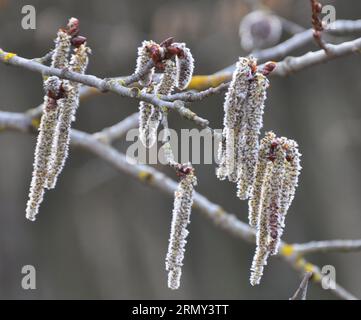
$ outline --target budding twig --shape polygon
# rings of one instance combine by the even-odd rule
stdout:
[[[134,75],[123,81],[123,85],[140,78],[140,84],[147,87],[141,91],[153,93],[158,97],[164,96],[166,97],[171,94],[175,86],[184,89],[188,84],[191,79],[193,71],[193,58],[189,50],[184,43],[174,43],[172,38],[168,38],[160,44],[150,41],[144,41],[142,45],[138,50],[137,67]],[[140,114],[139,120],[140,138],[144,145],[148,147],[152,146],[155,142],[157,138],[158,127],[162,118],[162,113],[167,112],[168,108],[141,101],[139,106]],[[153,89],[152,80],[155,66],[163,71],[160,81]],[[190,115],[188,115],[183,111],[185,117],[198,118],[197,116],[189,111]],[[178,107],[183,110],[184,107]]]
[[[322,32],[324,29],[323,25],[322,20],[320,17],[320,15],[322,11],[322,4],[317,0],[310,0],[312,13],[312,17],[313,35],[314,38],[319,47],[325,51],[327,53],[328,53],[328,49],[326,43],[323,41],[322,36]]]

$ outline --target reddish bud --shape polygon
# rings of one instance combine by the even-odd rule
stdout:
[[[268,76],[276,67],[276,63],[274,62],[267,62],[264,66],[262,72],[262,73],[264,76]]]
[[[257,71],[257,64],[255,63],[251,63],[250,66],[252,74],[255,74]]]
[[[85,43],[87,40],[87,38],[82,36],[76,36],[71,39],[71,44],[77,48],[81,45]]]
[[[70,36],[74,37],[78,35],[79,31],[79,20],[76,18],[70,18],[67,27],[67,32]]]

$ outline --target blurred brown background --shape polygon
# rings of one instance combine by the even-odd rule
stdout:
[[[31,175],[35,137],[18,133],[0,133],[0,299],[43,299],[75,298],[108,299],[184,299],[288,299],[299,284],[299,276],[278,258],[271,258],[260,286],[252,288],[249,284],[249,272],[254,246],[238,241],[214,226],[197,212],[193,211],[181,288],[177,291],[168,290],[164,265],[170,226],[172,199],[135,181],[81,150],[73,149],[55,191],[48,192],[36,223],[25,220],[25,207]],[[303,155],[303,168],[299,189],[286,221],[284,240],[291,242],[344,238],[361,238],[360,163],[361,159],[360,56],[346,57],[285,78],[272,78],[264,121],[264,130],[273,130],[298,141]],[[141,1],[137,0],[109,1],[22,1],[0,0],[0,47],[29,58],[43,56],[52,46],[56,30],[72,16],[80,18],[81,29],[93,51],[88,73],[104,77],[129,74],[134,70],[137,46],[145,39],[159,41],[171,36],[188,44],[196,60],[196,74],[211,73],[234,62],[242,52],[239,45],[238,28],[241,18],[249,10],[244,0]],[[0,64],[0,110],[21,112],[42,102],[42,81],[40,75]],[[94,132],[123,118],[137,110],[137,103],[111,94],[93,97],[82,104],[74,127],[89,132]],[[247,204],[236,199],[234,185],[216,180],[213,165],[196,166],[199,180],[198,190],[246,222]],[[319,265],[333,264],[337,271],[337,281],[361,298],[361,254],[318,254],[309,258]],[[277,13],[305,27],[309,26],[309,1],[289,0],[266,1]],[[221,128],[223,113],[223,97],[213,97],[204,102],[192,105],[196,112],[210,119],[212,127]],[[356,0],[326,2],[336,5],[338,19],[359,19],[361,12],[361,2]],[[25,291],[21,287],[21,267],[27,264],[35,265],[37,272],[37,289]],[[26,4],[33,4],[37,11],[37,30],[21,29],[21,7]],[[329,292],[312,285],[308,294],[311,299],[333,299]],[[176,128],[193,126],[172,113],[170,125]],[[121,142],[116,147],[125,150],[125,144]]]

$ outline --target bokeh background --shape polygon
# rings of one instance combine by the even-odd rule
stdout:
[[[271,257],[260,286],[250,287],[249,270],[255,247],[234,238],[213,225],[195,210],[192,215],[181,288],[177,291],[168,290],[164,262],[167,249],[171,217],[172,201],[170,197],[137,182],[98,159],[80,150],[73,149],[55,191],[48,192],[36,224],[25,220],[25,207],[31,175],[35,136],[3,131],[0,135],[0,298],[7,299],[261,299],[287,299],[293,294],[300,281],[299,275],[281,260]],[[361,238],[361,166],[360,57],[355,55],[312,68],[285,78],[272,78],[264,121],[264,130],[271,130],[297,140],[301,146],[303,170],[298,191],[287,218],[284,239],[289,242],[306,242],[312,240]],[[240,20],[249,10],[248,1],[234,0],[141,1],[137,0],[26,1],[0,0],[0,47],[29,58],[43,56],[52,46],[56,30],[72,16],[80,18],[82,34],[86,35],[93,52],[88,72],[103,77],[131,74],[134,69],[136,48],[145,38],[160,41],[170,36],[187,43],[196,58],[196,74],[209,74],[235,62],[238,56],[244,54],[239,46],[238,28]],[[42,80],[38,74],[0,65],[0,110],[21,112],[38,105],[43,99]],[[95,132],[120,120],[138,109],[136,102],[105,93],[82,102],[74,127],[89,132]],[[247,221],[247,205],[236,198],[234,185],[216,180],[213,165],[198,165],[199,191],[243,220]],[[357,296],[361,297],[361,253],[316,254],[308,258],[321,266],[329,264],[336,266],[337,281]],[[305,27],[310,26],[309,1],[289,0],[263,1],[278,14]],[[223,113],[223,97],[213,97],[204,102],[193,104],[193,110],[209,119],[213,128],[221,128]],[[338,19],[359,19],[361,14],[361,3],[357,0],[329,1],[336,6]],[[21,7],[26,4],[34,4],[37,14],[37,30],[22,30],[21,25]],[[21,287],[21,267],[28,264],[35,265],[37,272],[37,289],[24,291]],[[334,299],[329,292],[311,284],[309,291],[309,299]],[[172,113],[169,124],[175,128],[193,126]],[[294,55],[317,48],[312,44]],[[121,141],[115,146],[124,151],[127,144]]]

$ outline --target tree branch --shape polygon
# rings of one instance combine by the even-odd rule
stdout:
[[[328,44],[328,54],[325,53],[324,50],[312,51],[298,57],[286,57],[283,61],[277,62],[277,65],[275,69],[270,75],[277,76],[281,76],[283,77],[310,67],[319,64],[341,57],[354,53],[359,52],[361,48],[361,38],[353,40],[336,45]],[[224,69],[211,76],[217,76],[217,75],[223,79],[229,80],[233,72],[235,65],[232,65]],[[259,68],[263,68],[263,65],[260,65]]]
[[[125,135],[128,131],[134,128],[137,128],[139,123],[139,114],[140,113],[136,112],[117,123],[109,127],[105,128],[98,132],[93,134],[93,137],[102,142],[105,143],[109,144],[115,140],[120,138]]]
[[[324,252],[322,253],[331,252],[350,252],[361,251],[361,240],[329,240],[325,241],[313,241],[308,243],[300,244],[293,244],[294,250],[303,255],[313,253]]]
[[[164,174],[149,166],[136,164],[135,160],[127,159],[127,157],[112,147],[98,140],[91,134],[72,129],[71,134],[71,145],[77,147],[81,148],[97,156],[113,166],[120,171],[167,194],[173,196],[178,184]],[[201,213],[219,227],[228,233],[249,243],[255,243],[255,231],[245,223],[237,219],[235,215],[227,212],[219,205],[212,202],[202,195],[195,191],[194,196],[194,206]],[[314,276],[311,278],[317,283],[321,283],[322,275],[318,267],[308,262],[290,245],[283,242],[281,248],[279,255],[295,269],[301,273],[309,272],[313,272]],[[33,119],[27,114],[6,112],[0,111],[0,127],[4,130],[8,129],[31,133],[36,131],[33,125]],[[336,288],[331,290],[335,295],[342,299],[356,299],[353,295],[337,284]]]
[[[40,73],[47,76],[54,75],[62,79],[65,79],[80,83],[91,87],[95,87],[102,92],[110,91],[124,97],[134,98],[148,102],[160,108],[167,108],[178,111],[182,116],[193,121],[198,125],[204,128],[208,126],[209,121],[200,117],[190,110],[185,107],[183,101],[176,101],[172,102],[159,99],[156,95],[142,92],[137,88],[129,88],[122,86],[119,82],[114,79],[102,79],[92,75],[86,75],[73,72],[67,69],[59,69],[46,66],[33,60],[20,57],[12,53],[6,52],[0,49],[0,61],[7,64],[24,68],[31,71]]]

